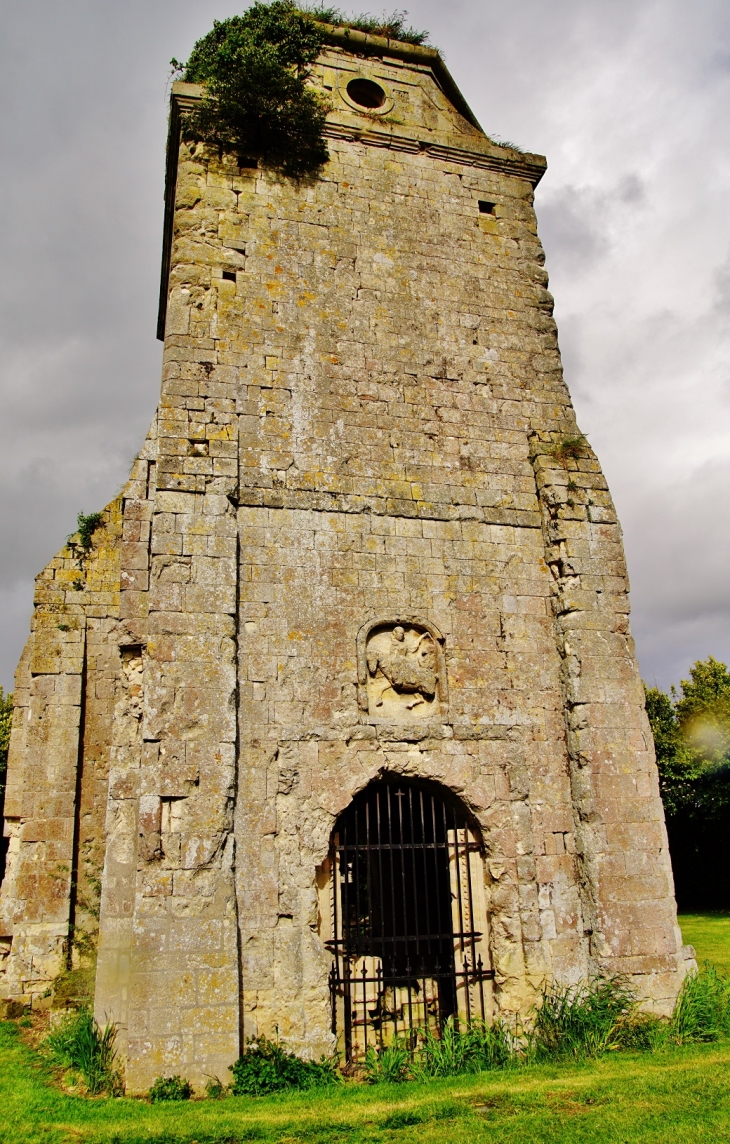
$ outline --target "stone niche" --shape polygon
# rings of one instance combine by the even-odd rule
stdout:
[[[371,621],[360,630],[358,641],[359,704],[368,721],[411,722],[444,717],[447,712],[447,678],[443,647],[444,638],[434,625],[416,617],[396,617]]]

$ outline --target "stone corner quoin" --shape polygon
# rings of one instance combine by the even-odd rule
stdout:
[[[96,1017],[116,1022],[129,1092],[143,1092],[157,1075],[224,1076],[247,1037],[276,1032],[306,1058],[339,1047],[356,1056],[370,1028],[397,1027],[414,1003],[423,1016],[526,1013],[547,977],[570,983],[597,972],[626,974],[656,1012],[669,1011],[686,970],[652,744],[628,619],[628,586],[619,524],[599,464],[587,443],[566,449],[580,435],[564,380],[532,198],[546,161],[494,143],[484,135],[442,65],[424,50],[367,36],[330,37],[311,79],[329,97],[328,161],[317,177],[298,182],[180,138],[180,113],[201,94],[192,84],[173,85],[161,310],[164,356],[159,409],[122,495],[107,508],[89,553],[66,547],[38,577],[31,635],[17,671],[5,814],[8,856],[0,900],[0,996],[42,1006],[58,973],[79,963],[79,933],[97,942]],[[381,107],[358,106],[356,79],[378,85]]]

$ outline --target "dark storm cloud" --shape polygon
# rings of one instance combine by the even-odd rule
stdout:
[[[410,20],[429,29],[486,131],[548,155],[550,166],[536,199],[568,378],[580,421],[604,464],[623,521],[633,589],[634,629],[644,674],[665,684],[685,673],[692,659],[711,653],[730,660],[730,578],[727,574],[730,527],[730,337],[727,320],[730,285],[729,148],[727,107],[730,100],[730,9],[725,0],[611,0],[520,0],[508,6],[474,0],[411,0]],[[0,199],[0,470],[3,543],[0,549],[0,682],[8,686],[27,630],[34,576],[61,545],[79,510],[93,511],[109,501],[123,482],[153,413],[159,387],[160,348],[154,337],[161,231],[168,60],[185,57],[195,39],[242,5],[208,0],[6,0],[0,49]]]

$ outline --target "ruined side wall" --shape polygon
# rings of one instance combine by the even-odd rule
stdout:
[[[579,458],[562,457],[548,423],[531,437],[531,450],[542,510],[546,560],[552,575],[556,642],[562,661],[562,685],[584,913],[592,973],[627,974],[639,992],[659,1013],[670,1013],[684,973],[695,966],[691,948],[685,948],[677,921],[672,871],[650,726],[645,712],[644,693],[629,624],[629,587],[619,522],[598,461],[586,444]]]
[[[0,916],[6,956],[0,970],[1,995],[38,1003],[56,974],[70,962],[70,943],[75,929],[93,938],[98,919],[98,888],[103,856],[111,718],[118,665],[116,629],[119,589],[122,500],[120,496],[104,512],[104,526],[94,531],[92,552],[82,560],[79,549],[64,548],[37,578],[31,634],[16,675],[14,718],[8,764],[8,783],[5,805],[5,831],[10,839],[8,864],[0,898]]]
[[[216,344],[203,324],[191,339],[168,333],[154,445],[125,495],[120,607],[121,673],[113,724],[95,1009],[99,1019],[116,1021],[121,1059],[126,1059],[128,1091],[145,1091],[157,1075],[182,1072],[202,1088],[208,1075],[224,1076],[239,1050],[240,985],[233,871],[235,848],[231,830],[236,760],[235,649],[237,599],[235,494],[237,449],[234,406],[226,383],[212,376]],[[194,306],[205,291],[195,285]]]

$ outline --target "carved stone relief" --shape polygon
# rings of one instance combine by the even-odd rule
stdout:
[[[408,721],[419,720],[441,714],[446,695],[445,667],[442,647],[443,639],[433,625],[414,619],[397,618],[390,621],[374,621],[364,627],[358,637],[359,694],[361,708],[371,716],[389,721]]]

